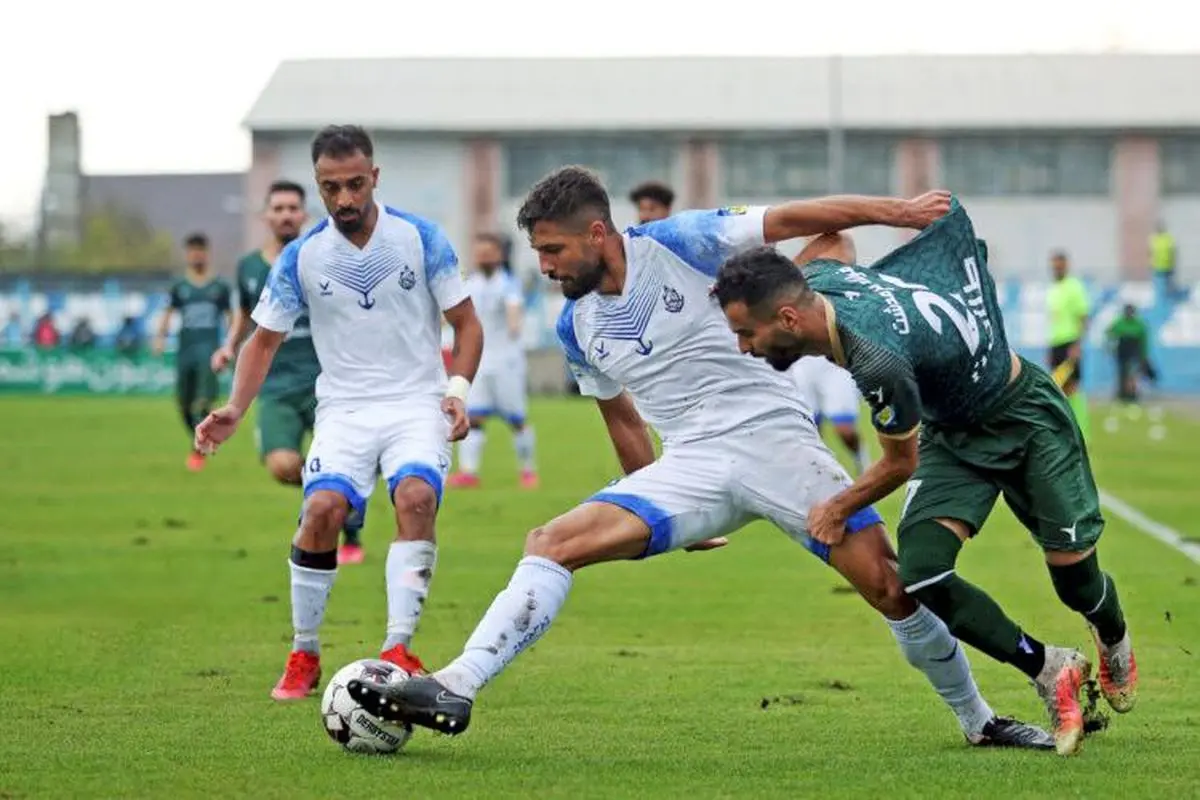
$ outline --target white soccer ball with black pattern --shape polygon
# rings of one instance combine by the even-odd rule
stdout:
[[[406,671],[395,665],[379,659],[362,659],[345,666],[338,670],[328,683],[322,698],[321,711],[324,728],[331,739],[350,752],[366,754],[391,754],[401,749],[412,735],[412,727],[406,724],[399,725],[382,720],[366,711],[351,697],[345,686],[353,679],[385,685],[389,683],[406,680],[410,677]]]

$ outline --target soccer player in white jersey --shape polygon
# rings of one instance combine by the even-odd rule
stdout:
[[[467,401],[471,429],[466,438],[458,446],[458,471],[450,476],[449,485],[469,489],[480,485],[479,471],[486,438],[484,424],[490,417],[498,416],[507,422],[512,431],[518,464],[520,486],[528,489],[537,488],[534,431],[527,421],[526,357],[523,346],[524,300],[520,284],[505,264],[503,242],[497,235],[485,233],[477,235],[474,245],[475,267],[465,282],[484,331],[484,349],[478,372]]]
[[[285,672],[271,694],[277,700],[301,699],[316,690],[320,677],[318,633],[337,570],[338,535],[348,517],[361,518],[380,474],[385,479],[394,507],[398,532],[386,558],[387,626],[381,657],[412,673],[423,668],[408,648],[428,593],[436,558],[434,525],[450,454],[450,441],[463,438],[469,425],[464,402],[481,356],[482,331],[458,271],[456,254],[440,227],[431,221],[378,204],[373,197],[379,174],[369,136],[358,126],[330,126],[318,132],[311,147],[316,181],[329,216],[284,249],[268,276],[266,288],[251,317],[258,326],[239,354],[229,404],[211,414],[197,429],[196,446],[209,453],[232,435],[258,392],[275,353],[296,319],[307,312],[321,372],[316,384],[317,406],[314,432],[304,469],[304,506],[290,556],[293,645]],[[449,380],[440,355],[440,319],[443,314],[455,331],[455,352]]]
[[[742,355],[708,289],[724,259],[757,245],[865,224],[923,227],[947,211],[950,195],[934,192],[911,201],[852,197],[786,203],[768,208],[693,211],[618,233],[613,226],[608,195],[596,177],[580,167],[565,167],[539,181],[523,204],[517,220],[539,254],[542,273],[560,282],[566,302],[557,331],[582,393],[595,397],[626,476],[575,508],[528,533],[524,556],[506,589],[497,596],[459,657],[441,671],[379,690],[357,681],[348,684],[349,693],[372,713],[456,735],[467,729],[476,693],[545,633],[562,607],[577,569],[603,561],[645,558],[678,549],[706,549],[724,544],[723,536],[760,517],[772,521],[798,543],[838,570],[888,622],[907,660],[924,673],[956,715],[969,742],[1053,749],[1053,740],[1045,731],[995,716],[977,690],[965,654],[944,624],[904,592],[880,515],[868,507],[847,522],[848,536],[834,548],[819,544],[806,531],[806,510],[849,485],[850,479],[821,440],[790,379]],[[646,421],[661,433],[665,453],[656,461]]]

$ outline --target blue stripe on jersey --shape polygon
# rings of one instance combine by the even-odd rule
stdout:
[[[556,333],[567,360],[579,367],[588,367],[586,357],[579,343],[574,324],[574,316],[575,300],[566,300],[556,323]]]
[[[289,312],[299,311],[307,307],[307,302],[298,273],[300,252],[304,244],[312,238],[326,229],[328,225],[328,218],[324,218],[298,239],[288,244],[281,252],[276,262],[272,267],[267,277],[267,288],[272,299]]]
[[[715,277],[720,267],[733,252],[722,233],[728,214],[722,210],[688,210],[666,218],[628,229],[627,234],[631,237],[648,237],[661,244],[689,266],[708,277]]]
[[[459,262],[452,245],[439,225],[422,217],[384,205],[387,215],[402,219],[417,228],[422,244],[426,283],[432,285],[438,279],[449,273],[457,270]]]

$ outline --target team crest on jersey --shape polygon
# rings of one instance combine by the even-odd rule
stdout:
[[[729,206],[721,208],[718,212],[719,215],[724,216],[737,216],[744,215],[748,212],[749,207],[745,205],[740,205],[738,206]]]
[[[893,423],[895,419],[895,412],[893,406],[887,406],[879,411],[876,415],[876,419],[879,425],[887,426]]]
[[[666,310],[671,313],[678,313],[684,308],[684,296],[672,287],[668,286],[664,286],[663,293],[663,301]]]
[[[399,285],[406,290],[410,290],[416,285],[416,274],[406,265],[400,270]]]

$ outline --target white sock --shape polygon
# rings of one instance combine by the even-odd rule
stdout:
[[[572,572],[549,560],[535,556],[527,556],[520,561],[508,585],[495,599],[466,644],[463,654],[445,668],[435,673],[434,677],[451,691],[470,698],[474,697],[480,688],[494,678],[520,653],[537,641],[549,627],[564,603],[572,583]]]
[[[319,654],[318,632],[323,620],[329,596],[338,570],[321,570],[298,566],[289,559],[291,575],[291,602],[294,633],[293,649]]]
[[[981,695],[975,682],[964,650],[943,622],[924,606],[920,606],[914,614],[903,620],[887,620],[908,662],[924,673],[939,695],[955,714],[965,734],[969,737],[981,736],[984,727],[995,715]]]
[[[474,475],[478,473],[481,461],[482,454],[486,440],[486,433],[480,428],[471,428],[467,436],[459,445],[459,471],[468,474]]]
[[[518,432],[514,432],[514,445],[519,465],[521,470],[531,472],[536,470],[535,451],[535,438],[533,428],[527,425]]]
[[[386,637],[382,650],[386,651],[400,644],[407,646],[415,632],[429,589],[436,561],[436,543],[429,541],[420,540],[416,541],[395,541],[390,545],[385,568],[387,595],[387,622]]]

